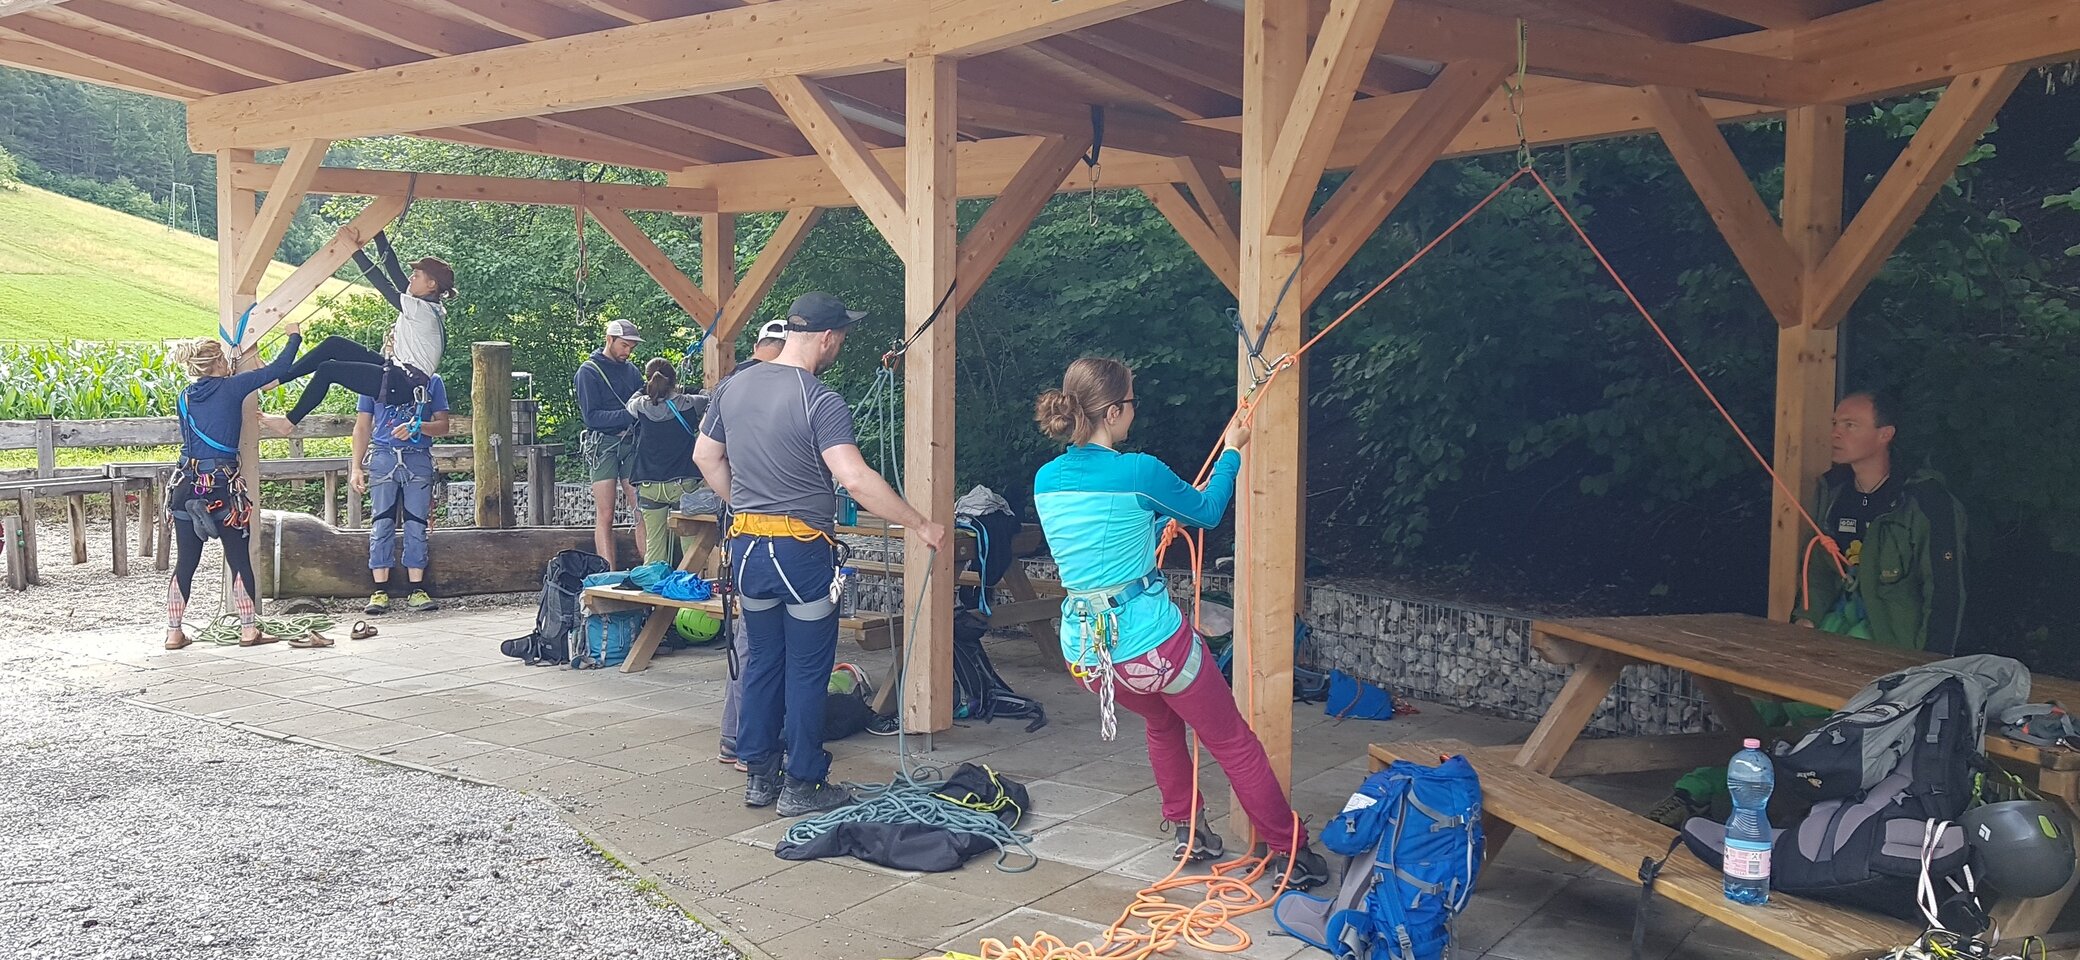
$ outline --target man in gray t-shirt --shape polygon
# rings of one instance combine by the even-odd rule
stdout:
[[[745,803],[757,808],[778,802],[779,814],[791,817],[826,811],[852,802],[848,792],[827,782],[830,758],[821,745],[828,676],[835,665],[838,618],[832,591],[838,563],[835,484],[843,484],[852,497],[875,514],[912,530],[933,549],[944,549],[946,530],[905,502],[864,460],[857,446],[848,404],[815,377],[834,362],[850,325],[865,317],[828,294],[812,293],[799,297],[789,309],[786,344],[778,357],[732,376],[715,390],[693,456],[710,488],[722,493],[730,507],[729,556],[748,646],[736,753],[748,768]],[[785,779],[780,766],[783,715],[787,719]]]

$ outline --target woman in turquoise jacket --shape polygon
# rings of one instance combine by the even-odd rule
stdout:
[[[1161,794],[1164,819],[1176,825],[1177,857],[1196,861],[1222,855],[1224,842],[1206,826],[1202,805],[1193,793],[1193,760],[1184,735],[1189,726],[1219,762],[1255,831],[1275,857],[1270,869],[1281,876],[1291,860],[1291,886],[1304,890],[1328,880],[1325,860],[1311,849],[1258,739],[1245,722],[1206,644],[1170,597],[1155,560],[1161,530],[1172,520],[1197,528],[1214,527],[1228,511],[1249,430],[1233,424],[1205,489],[1194,488],[1153,456],[1118,452],[1137,416],[1131,372],[1120,361],[1086,357],[1071,364],[1060,387],[1039,397],[1035,417],[1044,433],[1068,444],[1067,451],[1038,470],[1033,499],[1065,590],[1060,644],[1073,676],[1101,697],[1104,737],[1114,736],[1114,702],[1144,718],[1150,762]]]

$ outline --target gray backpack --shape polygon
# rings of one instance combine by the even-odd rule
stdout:
[[[1867,685],[1827,720],[1793,745],[1778,743],[1773,756],[1778,783],[1792,795],[1813,802],[1863,798],[1888,777],[1898,773],[1907,777],[1906,791],[1926,818],[1955,819],[1969,801],[1973,758],[1981,754],[1987,718],[2029,700],[2029,671],[2014,659],[1990,655],[1973,655],[1934,662],[1889,674]]]

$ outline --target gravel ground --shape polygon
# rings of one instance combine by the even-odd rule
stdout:
[[[45,519],[38,525],[39,571],[41,582],[24,593],[13,593],[0,580],[0,641],[60,631],[84,631],[133,626],[151,635],[162,631],[167,587],[171,573],[154,570],[153,558],[137,556],[133,542],[130,576],[118,577],[112,573],[110,533],[106,516],[89,512],[87,564],[73,565],[69,523]],[[219,546],[206,544],[202,563],[197,571],[187,620],[192,631],[201,628],[214,615],[221,596],[222,566]],[[442,599],[443,610],[534,607],[539,596],[530,593]],[[319,602],[326,611],[339,618],[358,617],[363,598]],[[387,619],[406,619],[416,616],[397,604]]]
[[[284,743],[62,687],[18,673],[0,671],[0,809],[11,811],[0,861],[0,956],[60,960],[311,958],[485,958],[717,960],[739,956],[720,939],[607,862],[545,804],[523,795],[378,764],[313,747]]]

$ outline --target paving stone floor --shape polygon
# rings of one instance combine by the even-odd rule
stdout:
[[[1122,710],[1115,742],[1097,736],[1096,703],[1021,636],[991,639],[991,655],[1014,688],[1045,700],[1051,723],[1029,735],[1021,721],[961,725],[932,739],[928,763],[979,760],[1030,784],[1039,867],[1025,873],[1001,873],[983,856],[961,871],[932,875],[896,872],[854,861],[793,863],[771,855],[786,822],[740,804],[742,774],[714,760],[726,666],[719,653],[683,652],[661,657],[641,674],[524,666],[499,654],[497,642],[532,628],[532,612],[507,610],[380,621],[382,635],[321,650],[195,646],[169,654],[150,630],[42,635],[10,652],[14,658],[40,650],[34,671],[117,692],[157,707],[308,739],[325,746],[456,774],[542,795],[753,957],[874,959],[973,949],[982,937],[1030,936],[1041,929],[1073,941],[1093,935],[1117,916],[1136,890],[1168,869],[1138,718]],[[1512,960],[1601,960],[1627,954],[1637,887],[1582,864],[1565,862],[1520,839],[1483,872],[1477,897],[1456,927],[1461,957]],[[1336,721],[1303,704],[1295,713],[1294,796],[1298,810],[1317,826],[1339,809],[1364,774],[1367,742],[1446,736],[1479,744],[1520,741],[1527,726],[1424,702],[1421,713],[1384,722]],[[1770,957],[1781,955],[1666,901],[1656,904],[1645,947],[1647,960]],[[861,735],[834,744],[834,778],[885,782],[895,761],[896,739]],[[1240,922],[1255,940],[1241,958],[1271,960],[1307,955],[1308,947],[1275,931],[1267,910]],[[1598,785],[1598,792],[1636,803],[1651,801],[1654,781]],[[839,654],[879,674],[891,656],[844,644]],[[1216,815],[1225,812],[1225,785],[1209,758],[1205,779]],[[1236,837],[1221,814],[1215,829]]]

